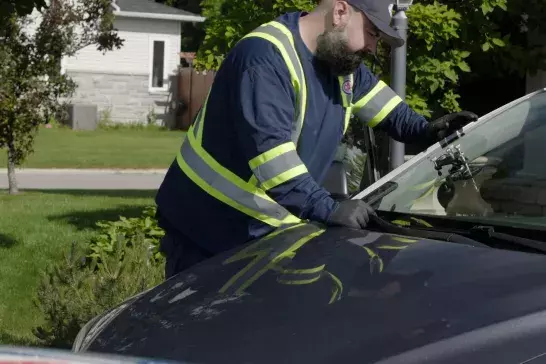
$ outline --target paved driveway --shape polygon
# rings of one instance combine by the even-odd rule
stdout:
[[[154,190],[159,187],[165,175],[166,170],[73,170],[65,169],[61,170],[47,169],[42,170],[38,169],[26,169],[16,171],[19,189],[82,189],[86,190],[97,189],[125,189]],[[8,184],[7,171],[4,169],[0,169],[0,189],[8,189]]]

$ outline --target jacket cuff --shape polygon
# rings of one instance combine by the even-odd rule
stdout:
[[[308,214],[307,218],[310,220],[320,222],[326,224],[328,221],[332,212],[338,207],[339,203],[329,196],[325,197],[320,203],[315,204]]]

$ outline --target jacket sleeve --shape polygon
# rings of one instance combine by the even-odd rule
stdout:
[[[378,128],[384,131],[395,140],[405,143],[412,143],[419,142],[423,136],[428,122],[425,118],[414,111],[384,82],[376,78],[363,63],[355,75],[355,81],[352,112],[360,121],[372,128]]]
[[[258,185],[274,200],[295,215],[303,219],[325,222],[337,204],[326,190],[316,183],[301,160],[291,139],[291,133],[295,110],[295,94],[287,71],[282,67],[266,63],[253,66],[243,71],[240,78],[240,84],[234,87],[235,103],[235,119],[239,122],[235,126],[239,144],[253,173],[250,182]]]

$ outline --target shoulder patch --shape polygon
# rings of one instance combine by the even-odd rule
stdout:
[[[346,80],[343,84],[343,91],[347,94],[353,93],[352,92],[352,82],[350,80]]]

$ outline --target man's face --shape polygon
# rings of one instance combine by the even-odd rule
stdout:
[[[375,53],[379,37],[379,33],[373,24],[367,19],[363,13],[353,8],[344,1],[335,0],[333,4],[333,11],[327,16],[327,26],[325,31],[317,37],[317,42],[316,57],[328,64],[334,74],[343,76],[354,72],[360,65],[366,53]]]

